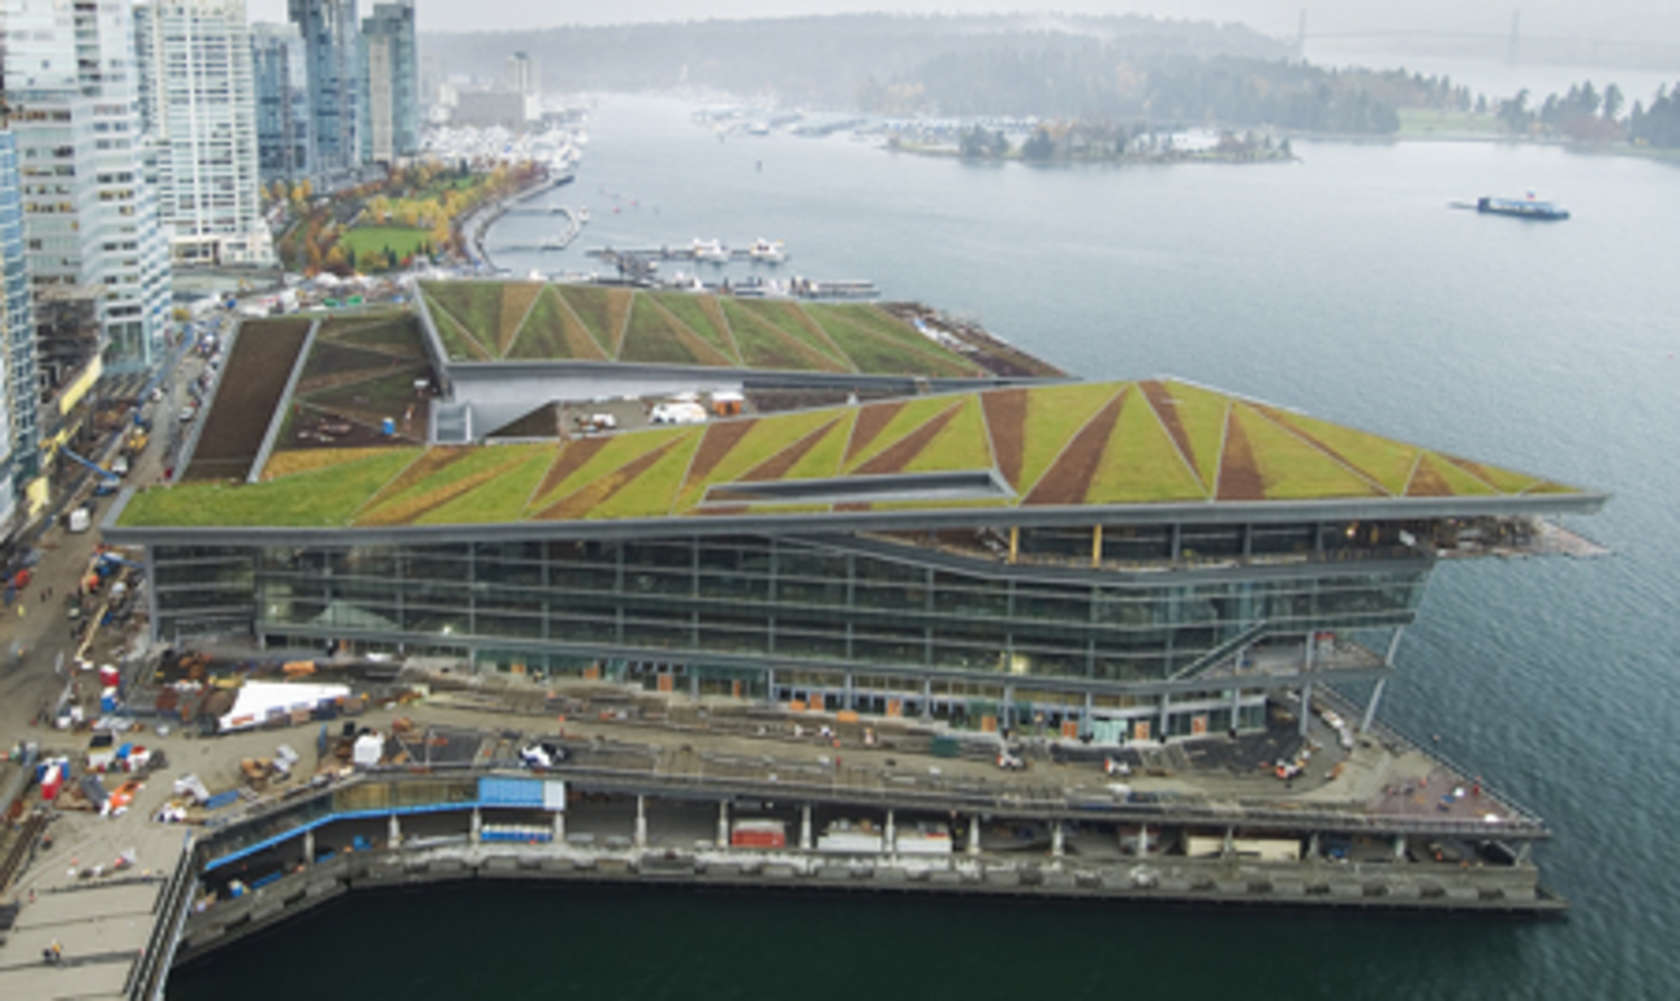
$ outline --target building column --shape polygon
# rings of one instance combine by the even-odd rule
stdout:
[[[1362,735],[1368,731],[1374,719],[1378,704],[1386,683],[1386,678],[1379,678],[1376,682],[1369,698],[1361,720],[1359,731]]]
[[[1226,826],[1221,853],[1222,857],[1231,857],[1234,853],[1234,827]]]
[[[1320,837],[1318,832],[1315,831],[1310,833],[1308,838],[1307,853],[1309,859],[1318,859],[1320,850]]]
[[[716,847],[721,849],[729,846],[729,839],[728,799],[720,799],[719,803],[716,836]]]
[[[1019,545],[1019,526],[1011,526],[1009,532],[1008,564],[1014,564],[1018,561]]]
[[[1404,834],[1397,834],[1394,838],[1393,847],[1394,857],[1396,861],[1404,861],[1407,841]]]
[[[313,829],[304,830],[302,837],[302,848],[303,860],[305,864],[313,865],[315,857],[315,841]]]
[[[924,679],[922,685],[922,710],[921,714],[924,719],[932,719],[931,703],[932,689],[930,679]]]
[[[1298,717],[1298,736],[1306,737],[1309,728],[1312,686],[1310,675],[1314,667],[1316,640],[1315,634],[1308,632],[1305,643],[1304,672],[1310,676],[1302,684]]]
[[[980,818],[978,813],[970,816],[967,839],[967,854],[971,856],[978,856],[980,852]]]
[[[647,842],[647,824],[645,810],[645,796],[638,794],[636,798],[636,812],[634,834],[634,844],[637,849],[645,849]]]
[[[812,824],[811,807],[808,803],[801,806],[801,814],[799,844],[800,849],[807,852],[812,850]]]
[[[1065,855],[1065,831],[1064,826],[1060,820],[1054,820],[1051,825],[1051,852],[1052,856],[1059,859]]]
[[[1092,533],[1091,566],[1096,569],[1101,566],[1103,539],[1103,525],[1099,523],[1093,526]]]
[[[559,844],[564,842],[566,837],[566,825],[565,812],[561,810],[555,810],[552,817],[552,835],[554,843]]]
[[[892,855],[896,854],[895,811],[890,808],[886,810],[883,846],[887,854]]]
[[[1164,743],[1167,737],[1170,697],[1168,693],[1163,692],[1160,697],[1160,705],[1158,717],[1158,740]]]
[[[766,701],[773,703],[777,701],[775,695],[775,671],[773,667],[765,669]]]
[[[1136,858],[1144,858],[1147,854],[1147,850],[1149,831],[1147,824],[1140,824],[1139,829],[1137,843],[1135,849]]]
[[[479,843],[481,839],[482,819],[481,809],[474,805],[470,817],[470,821],[469,838],[470,842],[475,844]]]
[[[1080,736],[1085,736],[1092,733],[1092,712],[1094,703],[1093,694],[1088,690],[1084,696],[1084,701],[1081,710],[1081,722]]]
[[[387,839],[389,847],[394,848],[400,847],[402,840],[401,826],[399,816],[394,813],[388,816],[388,835]]]

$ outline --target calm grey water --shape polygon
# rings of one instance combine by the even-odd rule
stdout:
[[[590,207],[595,220],[568,254],[503,258],[514,269],[583,270],[582,246],[786,239],[793,257],[785,273],[875,279],[890,293],[973,315],[1027,349],[1092,378],[1175,373],[1385,433],[1615,493],[1604,514],[1572,524],[1617,550],[1611,559],[1495,562],[1442,566],[1403,645],[1383,715],[1476,769],[1550,819],[1558,837],[1540,853],[1549,883],[1575,903],[1567,922],[1540,924],[1257,912],[1237,914],[1015,903],[495,887],[373,897],[340,905],[176,975],[171,998],[293,998],[306,989],[412,998],[981,998],[1001,995],[1346,998],[1675,997],[1680,974],[1672,929],[1680,927],[1675,684],[1680,474],[1680,329],[1680,170],[1659,163],[1484,144],[1298,144],[1299,164],[1037,169],[889,155],[847,139],[714,139],[675,104],[614,98],[598,109],[580,181],[552,198]],[[1448,210],[1447,201],[1533,188],[1566,202],[1576,218],[1556,226]],[[490,243],[535,240],[547,220],[510,217]]]

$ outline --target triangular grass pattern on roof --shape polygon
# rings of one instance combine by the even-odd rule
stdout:
[[[1206,500],[1207,492],[1180,454],[1180,450],[1156,417],[1140,386],[1126,396],[1100,459],[1097,463],[1083,501],[1088,504],[1114,504]]]
[[[829,478],[839,475],[843,458],[843,453],[852,432],[857,416],[857,409],[849,408],[840,414],[840,418],[816,441],[781,478],[787,480]]]
[[[530,452],[525,458],[502,466],[494,476],[448,501],[432,508],[413,520],[414,524],[490,523],[517,520],[538,483],[558,452],[558,446],[546,443],[529,446]]]
[[[1420,451],[1416,446],[1388,439],[1362,431],[1273,407],[1257,404],[1256,408],[1274,421],[1294,431],[1315,446],[1369,477],[1391,495],[1402,495]]]
[[[726,297],[718,300],[743,359],[749,367],[773,370],[819,371],[848,372],[850,368],[800,339],[789,335],[744,307],[742,300]]]
[[[429,311],[445,351],[453,361],[492,361],[490,354],[452,315],[449,311],[435,302],[428,302]]]
[[[923,455],[935,439],[944,433],[963,408],[963,400],[946,400],[947,406],[932,417],[862,464],[851,470],[856,475],[879,475],[911,471],[909,465]]]
[[[942,394],[918,397],[904,401],[902,405],[891,411],[887,421],[870,435],[867,443],[859,446],[856,440],[859,434],[866,430],[861,414],[858,426],[854,432],[854,443],[846,461],[847,471],[855,471],[957,402],[954,396]],[[876,420],[890,412],[882,409],[872,415]]]
[[[775,299],[734,299],[729,301],[740,311],[751,315],[789,338],[824,357],[835,370],[856,371],[855,367],[812,320],[808,318],[795,302]]]
[[[1426,450],[1420,458],[1407,490],[1409,496],[1482,496],[1493,495],[1499,492],[1491,485],[1458,466],[1439,453]]]
[[[683,511],[701,502],[707,487],[713,484],[735,482],[749,471],[809,434],[842,416],[838,408],[793,412],[750,420],[748,430],[728,443],[726,449],[701,472],[699,457],[675,501],[674,511]],[[708,436],[725,422],[720,422],[708,430]]]
[[[567,308],[554,285],[544,286],[508,350],[508,357],[515,359],[556,359],[607,360],[607,354],[581,321]]]
[[[561,284],[555,286],[564,301],[584,324],[591,335],[612,359],[617,357],[623,312],[615,306],[615,295],[627,302],[629,294],[626,290],[574,284]]]
[[[1280,500],[1381,495],[1381,491],[1368,480],[1266,416],[1251,404],[1235,403],[1231,411],[1231,422],[1240,428],[1248,443],[1256,471],[1260,477],[1264,499]]]
[[[1219,481],[1227,413],[1232,401],[1228,396],[1179,380],[1168,380],[1163,384],[1168,393],[1158,401],[1163,405],[1158,407],[1164,423],[1171,427],[1168,409],[1177,415],[1177,422],[1190,446],[1189,458],[1210,493]]]
[[[739,354],[723,325],[722,318],[712,297],[680,292],[639,292],[640,297],[650,298],[662,306],[726,359],[729,366],[738,367],[742,364]]]
[[[951,421],[901,468],[905,472],[990,469],[995,465],[980,403],[976,393],[963,396]]]
[[[359,512],[354,521],[359,525],[393,525],[413,523],[416,519],[508,471],[534,456],[552,454],[554,446],[546,442],[519,445],[464,447],[450,451],[466,451],[420,476],[403,475],[404,485],[399,489],[381,491],[382,497]]]
[[[851,357],[860,370],[893,373],[906,371],[905,359],[914,357],[916,366],[925,368],[931,374],[957,376],[980,374],[981,368],[875,306],[866,304],[807,303],[802,306],[807,315],[818,323]]]
[[[989,390],[979,394],[990,439],[994,450],[997,468],[1005,481],[1013,486],[1020,482],[1027,403],[1027,390],[1019,388]]]
[[[727,366],[733,363],[718,350],[691,330],[646,294],[638,294],[633,300],[623,347],[619,357],[621,361],[717,366]]]
[[[496,354],[498,358],[506,358],[528,313],[539,296],[548,286],[543,282],[508,282],[502,286],[498,325],[495,338]]]
[[[1106,388],[1119,391],[1109,397],[1108,402],[1071,437],[1045,473],[1037,481],[1021,503],[1029,505],[1075,505],[1082,502],[1089,490],[1098,462],[1117,423],[1121,410],[1137,394],[1131,386],[1111,386]]]
[[[1521,493],[1530,490],[1543,482],[1541,478],[1527,474],[1459,457],[1445,453],[1435,453],[1440,457],[1504,493]]]
[[[434,305],[440,306],[453,317],[480,346],[489,349],[496,343],[497,332],[500,328],[504,286],[508,283],[485,281],[424,282],[422,288]]]
[[[676,427],[661,427],[647,430],[567,442],[555,464],[570,468],[556,483],[556,470],[552,470],[527,509],[528,513],[545,510],[598,477],[602,477],[650,453],[673,440],[687,429]],[[584,458],[582,462],[572,461],[578,454]]]
[[[1019,479],[1012,484],[1020,495],[1026,496],[1078,431],[1102,408],[1122,390],[1122,383],[1069,383],[1026,389],[1026,413],[1023,427]],[[993,425],[993,435],[1000,455],[1010,447],[1000,439],[998,426]]]
[[[851,414],[842,414],[797,440],[746,472],[740,479],[747,481],[764,481],[798,479],[794,472],[818,447],[827,443],[827,449],[813,461],[812,467],[831,471],[814,475],[829,475],[838,461],[838,451],[844,440],[844,432],[850,421]]]
[[[577,490],[567,495],[562,489],[560,499],[537,512],[536,517],[546,520],[566,520],[664,515],[671,495],[701,436],[701,429],[692,426],[670,429],[672,433],[654,448],[611,470],[582,482]],[[633,490],[627,490],[645,475],[650,475],[650,482]]]

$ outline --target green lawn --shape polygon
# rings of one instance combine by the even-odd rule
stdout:
[[[418,254],[421,245],[428,239],[429,232],[423,229],[392,226],[357,226],[345,232],[339,241],[347,253],[353,251],[356,257],[356,266],[359,271],[368,272],[383,270],[385,266],[384,252],[387,248],[395,254],[399,262],[411,254]]]
[[[1399,137],[1424,137],[1440,133],[1465,134],[1494,134],[1504,132],[1503,126],[1494,114],[1463,111],[1419,108],[1402,108],[1397,111],[1400,122]]]
[[[418,456],[420,448],[398,448],[323,469],[299,473],[264,483],[234,485],[218,482],[154,487],[136,494],[124,511],[119,523],[125,526],[169,525],[174,526],[255,525],[315,526],[342,526],[368,497]]]

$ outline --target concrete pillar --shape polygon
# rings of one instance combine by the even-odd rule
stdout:
[[[1092,535],[1091,566],[1095,568],[1101,565],[1103,537],[1103,525],[1099,523],[1093,526]]]
[[[728,800],[722,798],[719,802],[716,836],[716,847],[721,849],[729,846]]]
[[[1163,692],[1160,697],[1160,703],[1158,721],[1157,739],[1161,742],[1165,742],[1168,732],[1168,724],[1170,700],[1170,694]]]
[[[1366,733],[1374,720],[1375,713],[1386,683],[1386,678],[1379,678],[1374,686],[1361,719],[1359,731],[1362,734]]]
[[[1531,860],[1533,844],[1532,840],[1524,840],[1519,843],[1516,854],[1518,864],[1528,864]]]
[[[888,854],[896,854],[895,810],[889,808],[886,812],[883,847]]]
[[[812,823],[811,808],[808,803],[801,807],[800,837],[799,846],[802,851],[811,851],[813,847],[812,838]]]
[[[636,811],[634,835],[634,844],[637,849],[645,848],[647,843],[647,824],[645,810],[645,797],[637,794],[636,801]]]
[[[1019,530],[1018,526],[1011,526],[1009,533],[1009,548],[1008,563],[1014,564],[1018,561],[1019,545]]]
[[[387,839],[389,847],[394,848],[400,847],[402,840],[400,817],[394,813],[388,816],[388,835]]]
[[[1396,861],[1404,861],[1406,849],[1406,838],[1404,834],[1399,834],[1394,837],[1393,847],[1394,857]]]
[[[1065,854],[1065,828],[1060,820],[1051,822],[1051,853],[1054,858],[1062,858]]]
[[[968,830],[967,847],[967,854],[971,856],[978,856],[980,852],[980,818],[977,814],[971,816]]]
[[[302,840],[302,848],[303,860],[305,864],[313,864],[315,857],[315,841],[313,829],[303,831]]]
[[[470,842],[477,844],[481,839],[482,817],[480,808],[476,806],[472,810],[470,817]]]
[[[1303,682],[1298,710],[1298,735],[1303,737],[1307,735],[1309,726],[1312,686],[1312,681]]]
[[[1142,858],[1146,856],[1148,848],[1149,829],[1147,824],[1140,824],[1135,853],[1137,857]]]
[[[566,824],[565,813],[562,809],[553,812],[552,818],[553,840],[556,844],[564,843],[566,836]]]
[[[1221,853],[1223,857],[1231,857],[1234,853],[1234,828],[1228,826],[1225,830],[1224,839]]]
[[[1307,854],[1310,859],[1315,859],[1319,856],[1320,850],[1320,837],[1318,832],[1314,831],[1309,834],[1307,849]]]

